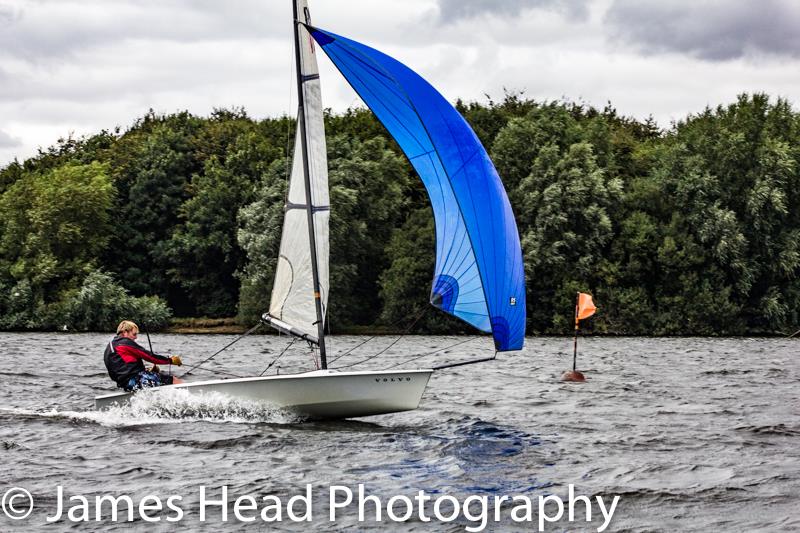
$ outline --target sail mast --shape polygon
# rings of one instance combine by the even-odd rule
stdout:
[[[297,126],[300,130],[303,156],[303,169],[306,197],[306,208],[307,212],[313,286],[318,333],[318,344],[320,352],[321,369],[327,369],[327,361],[324,334],[324,324],[320,288],[316,240],[314,225],[314,210],[308,156],[308,143],[306,133],[306,125],[303,83],[306,81],[302,69],[300,34],[300,21],[297,0],[293,0],[295,51],[298,94],[298,122]]]

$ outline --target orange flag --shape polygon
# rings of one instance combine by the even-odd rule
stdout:
[[[576,319],[576,325],[579,320],[585,319],[591,316],[596,312],[596,308],[592,300],[591,295],[584,293],[578,293],[578,297]]]

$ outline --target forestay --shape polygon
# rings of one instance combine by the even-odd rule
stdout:
[[[380,52],[357,42],[317,28],[310,28],[311,33],[343,75],[398,143],[423,181],[429,195],[434,214],[436,231],[436,264],[430,303],[494,336],[496,348],[500,351],[521,349],[524,339],[525,317],[525,292],[524,273],[517,228],[507,196],[495,168],[477,137],[461,115],[425,80],[403,64]]]
[[[318,331],[313,286],[311,248],[309,235],[306,193],[304,178],[302,134],[305,134],[308,151],[308,170],[310,178],[318,270],[323,316],[327,307],[329,280],[329,201],[326,148],[319,75],[313,42],[305,26],[300,25],[297,45],[300,51],[300,74],[305,105],[298,115],[298,122],[282,237],[271,300],[269,314],[310,335],[316,336]],[[306,0],[298,0],[298,17],[308,22],[308,9]],[[304,111],[305,121],[301,115]]]

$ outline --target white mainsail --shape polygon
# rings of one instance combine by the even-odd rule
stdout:
[[[329,279],[329,199],[326,148],[319,74],[313,41],[305,27],[299,24],[297,45],[300,55],[300,71],[303,105],[298,114],[298,124],[280,249],[269,311],[270,315],[309,335],[316,337],[318,333],[313,281],[311,248],[308,221],[304,160],[308,163],[318,275],[321,298],[323,320],[327,306]],[[300,21],[310,25],[309,14],[306,0],[295,0],[296,12]],[[304,158],[303,133],[309,157]]]

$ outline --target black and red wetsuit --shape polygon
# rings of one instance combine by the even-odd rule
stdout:
[[[117,335],[107,346],[104,355],[104,361],[110,377],[115,381],[120,388],[126,388],[129,380],[140,372],[145,370],[143,360],[156,364],[171,364],[171,358],[150,352],[131,339]]]

